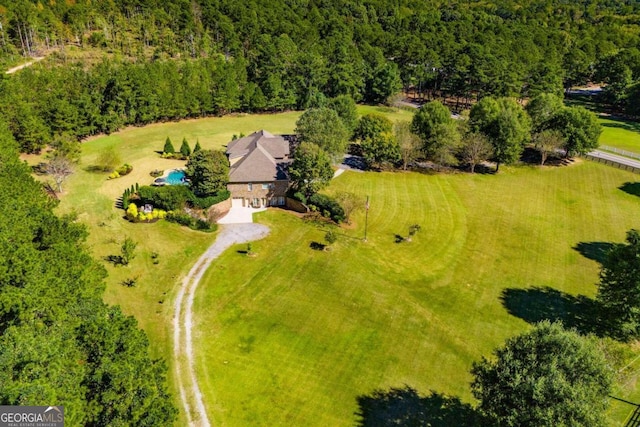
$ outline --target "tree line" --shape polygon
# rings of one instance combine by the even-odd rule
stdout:
[[[150,357],[148,339],[132,317],[124,315],[119,308],[107,305],[102,300],[106,271],[90,255],[85,243],[87,230],[70,216],[58,217],[52,212],[56,202],[42,191],[42,185],[31,178],[31,169],[19,160],[17,146],[9,131],[3,127],[0,131],[0,207],[2,219],[0,227],[0,347],[0,405],[64,405],[66,422],[70,425],[102,426],[111,425],[169,425],[176,419],[177,411],[168,392],[166,379],[167,369],[164,362]]]
[[[608,83],[614,93],[610,102],[616,105],[633,97],[638,72],[638,3],[593,0],[572,4],[558,0],[478,2],[447,2],[404,0],[391,4],[382,0],[283,2],[266,3],[200,0],[93,2],[82,0],[71,2],[1,1],[0,9],[0,59],[54,49],[51,64],[32,71],[24,70],[2,81],[0,103],[12,126],[11,130],[25,151],[37,150],[42,144],[104,132],[112,132],[123,126],[238,111],[277,111],[287,109],[304,109],[322,104],[326,99],[347,94],[357,101],[381,103],[402,89],[424,99],[447,98],[458,110],[487,95],[498,97],[533,97],[543,92],[561,95],[564,89],[595,79]],[[96,50],[108,60],[76,64],[70,44],[81,51]]]

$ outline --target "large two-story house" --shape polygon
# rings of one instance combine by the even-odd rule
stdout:
[[[286,193],[289,187],[289,179],[287,171],[290,160],[290,144],[283,136],[276,136],[266,131],[262,130],[232,141],[227,145],[226,154],[230,163],[229,183],[227,187],[231,194],[233,204],[254,207],[281,206],[286,204]]]

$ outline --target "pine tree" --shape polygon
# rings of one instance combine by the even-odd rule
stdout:
[[[186,139],[187,138],[183,138],[182,144],[180,148],[180,152],[182,155],[182,156],[186,158],[190,156],[192,151]]]
[[[197,152],[202,150],[202,148],[199,142],[199,139],[197,139],[196,144],[193,150],[194,155]]]
[[[167,154],[171,154],[175,153],[175,150],[171,140],[170,137],[167,137],[163,150],[163,153]]]

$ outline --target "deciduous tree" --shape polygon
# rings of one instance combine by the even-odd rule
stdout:
[[[637,230],[633,229],[627,232],[626,243],[617,245],[610,251],[603,264],[600,276],[597,299],[604,309],[604,314],[614,333],[622,338],[640,337],[640,234]]]
[[[294,159],[289,168],[289,173],[292,183],[294,189],[303,193],[308,198],[323,188],[327,186],[333,176],[333,170],[331,166],[331,160],[329,156],[325,151],[315,144],[308,142],[302,142],[296,150]]]
[[[565,142],[564,147],[567,158],[568,157],[581,154],[585,154],[598,147],[598,141],[602,128],[595,114],[581,106],[565,107],[557,116],[553,127],[562,133]]]
[[[561,133],[559,131],[551,130],[546,130],[533,135],[533,139],[534,145],[537,151],[539,151],[541,158],[541,165],[544,165],[549,155],[557,154],[557,152],[564,144],[564,140]]]
[[[63,190],[62,185],[67,178],[73,174],[73,164],[71,160],[61,155],[60,156],[56,156],[47,163],[46,169],[46,173],[51,176],[56,184],[57,190],[60,194]]]
[[[510,164],[518,160],[524,148],[524,144],[530,136],[531,123],[529,117],[521,106],[514,100],[510,98],[502,98],[496,99],[487,96],[472,107],[470,115],[470,126],[472,131],[480,132],[487,136],[494,149],[494,158],[496,162],[496,173],[502,163]]]
[[[403,170],[406,170],[409,163],[416,159],[420,151],[420,140],[418,136],[411,131],[411,122],[406,121],[395,122],[394,129],[394,135],[398,145],[402,162]]]
[[[494,352],[494,357],[490,359],[484,358],[472,367],[474,379],[471,386],[473,395],[480,401],[479,408],[495,426],[529,426],[546,427],[569,426],[604,426],[607,398],[611,390],[613,373],[603,354],[590,339],[582,337],[575,332],[565,330],[560,323],[551,323],[546,321],[539,324],[532,330],[508,340],[505,345]]]
[[[305,111],[296,123],[296,127],[295,131],[301,141],[312,143],[321,148],[335,161],[341,158],[346,151],[349,136],[349,132],[338,115],[333,109],[327,108],[318,108]]]
[[[385,132],[372,137],[367,138],[360,143],[364,159],[369,166],[379,167],[388,163],[394,164],[400,160],[400,150],[394,136],[391,132]]]
[[[479,133],[470,133],[465,136],[460,152],[460,156],[463,162],[469,166],[471,174],[475,172],[475,167],[479,164],[489,159],[493,153],[493,148],[487,137]]]
[[[373,138],[383,133],[388,133],[392,131],[393,127],[393,123],[386,117],[380,114],[374,113],[370,113],[361,117],[357,126],[354,137],[359,140],[363,141],[369,138]]]
[[[412,128],[413,132],[420,136],[422,143],[422,149],[426,156],[438,164],[443,165],[453,165],[457,163],[455,155],[459,148],[460,138],[460,134],[457,123],[451,117],[451,113],[448,108],[438,101],[433,101],[426,104],[415,113],[412,123]]]

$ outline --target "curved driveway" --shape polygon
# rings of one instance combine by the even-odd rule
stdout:
[[[178,388],[183,406],[189,425],[194,426],[210,426],[202,396],[195,373],[192,337],[193,319],[192,308],[196,290],[202,277],[212,262],[227,249],[232,245],[261,239],[268,235],[270,229],[262,224],[246,223],[244,224],[230,224],[221,226],[221,230],[216,240],[197,261],[184,279],[176,298],[174,308],[173,326],[174,330],[174,357]]]

